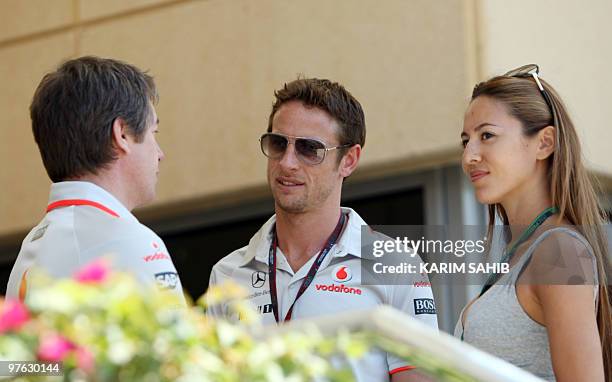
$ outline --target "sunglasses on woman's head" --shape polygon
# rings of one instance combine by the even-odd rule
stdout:
[[[511,70],[503,75],[508,77],[525,78],[530,78],[530,77],[534,79],[540,91],[552,114],[556,125],[556,118],[552,101],[548,93],[544,88],[539,78],[539,66],[536,64],[527,64],[515,69]]]
[[[339,145],[341,146],[327,147],[323,142],[313,138],[297,137],[288,136],[276,133],[267,133],[262,135],[260,139],[261,149],[264,155],[271,159],[281,159],[290,144],[293,144],[297,157],[304,163],[308,165],[316,165],[322,163],[328,151],[344,148],[352,146],[351,144]]]

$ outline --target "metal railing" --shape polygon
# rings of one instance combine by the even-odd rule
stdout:
[[[297,320],[274,328],[266,327],[265,335],[281,334],[288,331],[305,330],[314,326],[323,334],[337,333],[344,330],[354,333],[359,332],[368,332],[392,342],[413,349],[423,357],[432,357],[439,363],[477,381],[490,382],[542,382],[543,380],[513,365],[482,351],[443,332],[438,331],[391,307],[382,306],[376,309],[348,312],[331,316],[323,316],[311,319]]]

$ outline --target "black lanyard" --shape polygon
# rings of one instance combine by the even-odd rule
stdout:
[[[336,242],[348,217],[348,216],[342,213],[334,230],[308,272],[299,289],[295,299],[291,305],[283,321],[290,321],[292,316],[292,311],[297,301],[310,285],[324,259]],[[280,323],[279,316],[278,301],[276,283],[276,257],[277,241],[276,228],[274,225],[272,242],[269,251],[268,266],[269,282],[272,307],[276,322]]]
[[[549,217],[558,212],[558,208],[553,206],[546,209],[539,214],[535,219],[521,235],[517,241],[509,248],[504,256],[501,260],[501,263],[507,263],[511,260],[519,246],[529,239],[529,238],[541,224],[543,224]],[[484,285],[482,290],[479,296],[481,296],[499,279],[499,274],[493,272],[489,277]]]

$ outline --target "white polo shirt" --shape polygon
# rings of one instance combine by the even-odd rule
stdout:
[[[185,303],[181,282],[163,241],[151,230],[142,224],[112,195],[101,187],[89,182],[69,181],[51,184],[48,211],[40,223],[30,231],[24,240],[19,254],[10,275],[6,295],[10,298],[23,298],[28,288],[28,270],[39,267],[47,274],[56,278],[71,277],[80,267],[102,256],[110,258],[113,269],[130,273],[143,285],[156,285],[179,296],[181,303]]]
[[[349,208],[342,208],[343,213],[348,213],[349,219],[339,239],[325,258],[309,287],[297,301],[293,309],[292,320],[376,307],[380,305],[389,305],[416,318],[437,329],[437,317],[434,310],[419,311],[415,312],[416,301],[430,301],[433,307],[433,296],[427,275],[413,275],[401,285],[361,285],[361,227],[366,224],[356,212]],[[237,250],[220,260],[213,268],[210,279],[211,286],[231,279],[249,291],[247,300],[253,304],[262,315],[263,324],[276,324],[272,309],[268,276],[268,256],[272,238],[272,228],[276,220],[273,215],[252,238],[247,246]],[[380,351],[371,351],[363,358],[351,364],[358,381],[367,382],[389,381],[391,374],[411,368],[405,361]],[[294,274],[282,251],[277,248],[277,270],[276,274],[279,316],[284,318],[295,298],[302,283],[316,257],[315,256]],[[208,307],[208,314],[214,317],[221,317],[236,320],[225,303]],[[413,260],[416,264],[422,260],[416,255]]]

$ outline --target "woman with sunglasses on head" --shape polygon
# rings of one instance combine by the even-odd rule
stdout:
[[[508,273],[491,277],[478,297],[469,303],[461,313],[455,332],[462,340],[518,366],[546,380],[569,381],[612,381],[612,336],[611,299],[606,272],[610,265],[604,233],[605,213],[598,203],[596,191],[582,163],[580,145],[576,131],[564,105],[555,90],[539,77],[537,65],[528,65],[476,85],[466,112],[461,136],[464,149],[462,163],[464,171],[474,185],[477,200],[488,205],[489,213],[488,243],[492,243],[496,216],[508,228],[502,261],[511,264]]]

